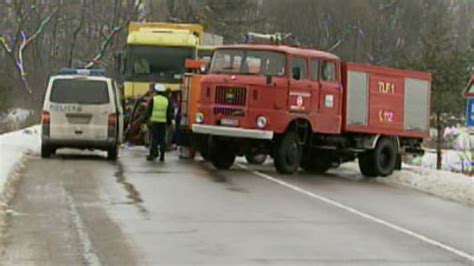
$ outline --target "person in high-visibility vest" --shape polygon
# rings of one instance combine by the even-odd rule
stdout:
[[[166,88],[161,84],[152,84],[150,88],[152,92],[151,97],[148,102],[143,118],[144,121],[148,121],[148,125],[151,139],[149,154],[146,158],[149,162],[155,160],[158,156],[158,145],[160,149],[160,161],[165,161],[166,141],[166,132],[167,126],[171,125],[173,116],[173,110],[168,98],[165,95]]]

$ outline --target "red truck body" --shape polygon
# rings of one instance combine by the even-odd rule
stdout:
[[[246,44],[225,46],[216,49],[209,74],[204,77],[201,84],[201,94],[198,105],[198,118],[193,126],[193,132],[219,140],[219,146],[225,145],[234,156],[258,152],[267,153],[274,157],[278,171],[284,173],[293,173],[298,166],[293,166],[290,171],[278,167],[279,153],[288,151],[287,143],[297,142],[295,161],[313,158],[315,154],[325,156],[329,154],[338,161],[376,150],[381,139],[387,138],[382,144],[395,151],[390,158],[397,156],[400,164],[399,154],[404,151],[413,150],[421,151],[420,145],[423,139],[428,136],[429,128],[431,75],[426,73],[352,63],[344,63],[334,54],[314,50],[282,45],[264,45]]]
[[[343,65],[344,106],[344,120],[343,131],[374,134],[380,134],[407,137],[424,138],[428,137],[430,108],[430,91],[431,75],[426,73],[376,66],[348,63]],[[354,112],[364,112],[364,116],[354,117]],[[355,99],[351,103],[351,97]],[[360,105],[358,109],[355,104]]]

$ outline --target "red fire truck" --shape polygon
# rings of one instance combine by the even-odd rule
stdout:
[[[401,153],[422,153],[421,143],[428,135],[429,125],[431,74],[374,66],[342,62],[338,56],[331,53],[279,44],[247,44],[223,46],[215,50],[208,74],[203,78],[193,132],[201,137],[201,151],[206,154],[214,166],[219,169],[229,169],[237,157],[252,154],[268,154],[273,157],[276,170],[282,174],[293,174],[301,167],[304,171],[322,173],[344,162],[358,158],[359,168],[365,177],[389,176],[394,170],[401,168]]]

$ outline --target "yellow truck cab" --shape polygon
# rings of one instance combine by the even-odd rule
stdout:
[[[204,33],[202,25],[194,24],[147,23],[131,23],[129,27],[129,33],[127,38],[126,57],[124,61],[124,95],[125,99],[137,98],[145,94],[148,90],[151,83],[160,83],[164,84],[166,88],[172,91],[177,91],[182,80],[183,73],[185,72],[185,59],[197,59],[197,47],[201,42],[202,37]]]

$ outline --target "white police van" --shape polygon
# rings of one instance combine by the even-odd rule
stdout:
[[[51,76],[47,87],[42,114],[42,141],[41,154],[42,158],[48,158],[60,148],[98,149],[107,151],[109,159],[114,160],[118,157],[118,149],[123,137],[123,111],[119,92],[114,81],[104,76],[105,72],[101,70],[63,69],[55,76]]]

